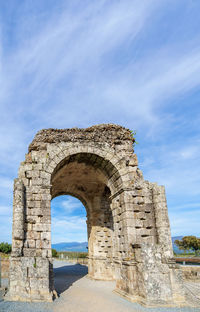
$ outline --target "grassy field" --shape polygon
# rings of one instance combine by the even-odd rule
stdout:
[[[59,258],[61,258],[61,254],[63,254],[63,257],[67,259],[72,259],[83,258],[87,258],[88,254],[88,252],[71,252],[67,251],[65,252],[59,252],[57,253]]]
[[[175,253],[174,251],[174,256],[177,257],[196,257],[195,253],[191,252],[185,253]]]

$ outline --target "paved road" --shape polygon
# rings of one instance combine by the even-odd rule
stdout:
[[[57,261],[54,263],[55,279],[55,286],[59,294],[59,298],[52,303],[32,303],[10,302],[0,302],[0,312],[23,312],[21,311],[30,312],[200,312],[200,308],[145,308],[136,303],[132,303],[122,298],[113,292],[115,286],[115,282],[107,282],[90,280],[86,275],[87,273],[87,267],[80,265],[74,265],[61,261]]]

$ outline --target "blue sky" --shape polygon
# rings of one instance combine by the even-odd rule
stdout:
[[[20,163],[24,158],[28,145],[38,130],[44,128],[57,128],[86,127],[101,123],[116,123],[137,131],[138,144],[135,149],[145,179],[165,185],[171,225],[172,235],[191,234],[199,236],[200,202],[200,55],[199,17],[200,5],[199,0],[110,0],[84,0],[65,1],[41,0],[30,1],[0,0],[0,106],[1,110],[0,137],[0,241],[11,241],[12,203],[12,186]],[[85,215],[84,209],[75,199],[62,198],[52,201],[53,242],[77,240],[84,241],[86,236]]]

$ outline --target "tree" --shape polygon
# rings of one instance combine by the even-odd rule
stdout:
[[[54,249],[52,249],[52,257],[58,257],[58,254],[56,250]]]
[[[1,243],[0,244],[0,252],[7,254],[8,254],[11,252],[11,248],[12,250],[11,244],[10,244],[3,242]]]
[[[183,240],[175,240],[175,242],[174,242],[179,248],[180,249],[185,251],[188,250],[192,250],[194,251],[196,256],[199,255],[200,251],[200,238],[198,238],[195,236],[185,236],[181,239]]]

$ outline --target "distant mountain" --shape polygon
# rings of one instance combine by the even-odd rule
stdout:
[[[52,244],[52,248],[57,250],[58,251],[67,251],[82,252],[86,252],[88,251],[87,246],[88,248],[88,243],[86,242],[81,242],[83,243],[77,242],[61,242],[63,243]]]

